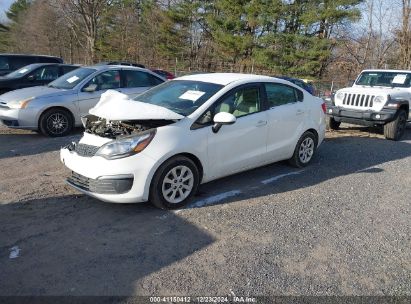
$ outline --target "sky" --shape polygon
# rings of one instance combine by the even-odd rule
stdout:
[[[0,21],[4,20],[6,17],[4,12],[7,11],[10,6],[14,1],[15,0],[0,0]]]

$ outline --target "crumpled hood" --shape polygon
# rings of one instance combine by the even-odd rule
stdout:
[[[184,116],[163,107],[137,101],[131,99],[126,95],[113,90],[109,90],[102,94],[99,102],[94,107],[89,110],[89,113],[98,117],[110,120],[178,120],[184,118]]]
[[[0,100],[6,102],[18,100],[22,100],[28,98],[34,97],[37,98],[41,97],[45,98],[46,97],[57,96],[65,94],[71,94],[71,91],[68,91],[60,89],[53,88],[45,86],[35,86],[37,87],[32,87],[20,89],[12,91],[9,92],[2,95],[0,95]]]

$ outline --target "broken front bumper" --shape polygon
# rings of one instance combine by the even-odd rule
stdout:
[[[66,179],[67,183],[79,191],[88,195],[107,202],[116,203],[133,203],[147,201],[149,193],[149,188],[154,169],[156,168],[156,162],[152,159],[142,153],[132,156],[120,159],[110,160],[98,156],[88,157],[81,156],[67,148],[60,149],[60,157],[65,166],[72,171],[71,176]]]
[[[333,118],[335,121],[367,126],[382,125],[387,123],[395,119],[397,111],[392,109],[384,109],[378,112],[368,110],[366,111],[356,110],[343,108],[337,106],[329,105],[327,108],[327,115]]]

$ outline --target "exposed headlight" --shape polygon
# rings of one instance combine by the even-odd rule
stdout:
[[[125,137],[121,139],[110,142],[104,145],[97,151],[96,156],[101,156],[107,159],[116,159],[125,157],[136,154],[144,150],[152,140],[155,136],[156,130],[154,130],[135,136]]]
[[[26,99],[21,100],[8,102],[7,105],[9,108],[16,109],[25,109],[31,100],[32,101],[36,97],[31,97]]]
[[[340,92],[338,92],[335,97],[336,99],[341,100],[344,98],[344,93]]]
[[[379,95],[381,96],[376,96],[374,100],[374,102],[381,103],[385,103],[386,101],[386,96],[383,96]]]

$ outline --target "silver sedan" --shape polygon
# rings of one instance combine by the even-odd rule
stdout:
[[[45,135],[54,137],[67,135],[76,126],[81,126],[81,117],[88,114],[88,110],[93,107],[99,101],[101,94],[110,89],[116,90],[125,94],[132,98],[146,90],[165,81],[162,77],[146,69],[124,66],[110,66],[92,66],[79,68],[55,80],[48,85],[28,88],[17,90],[0,95],[0,123],[10,128],[27,129],[39,131]]]

